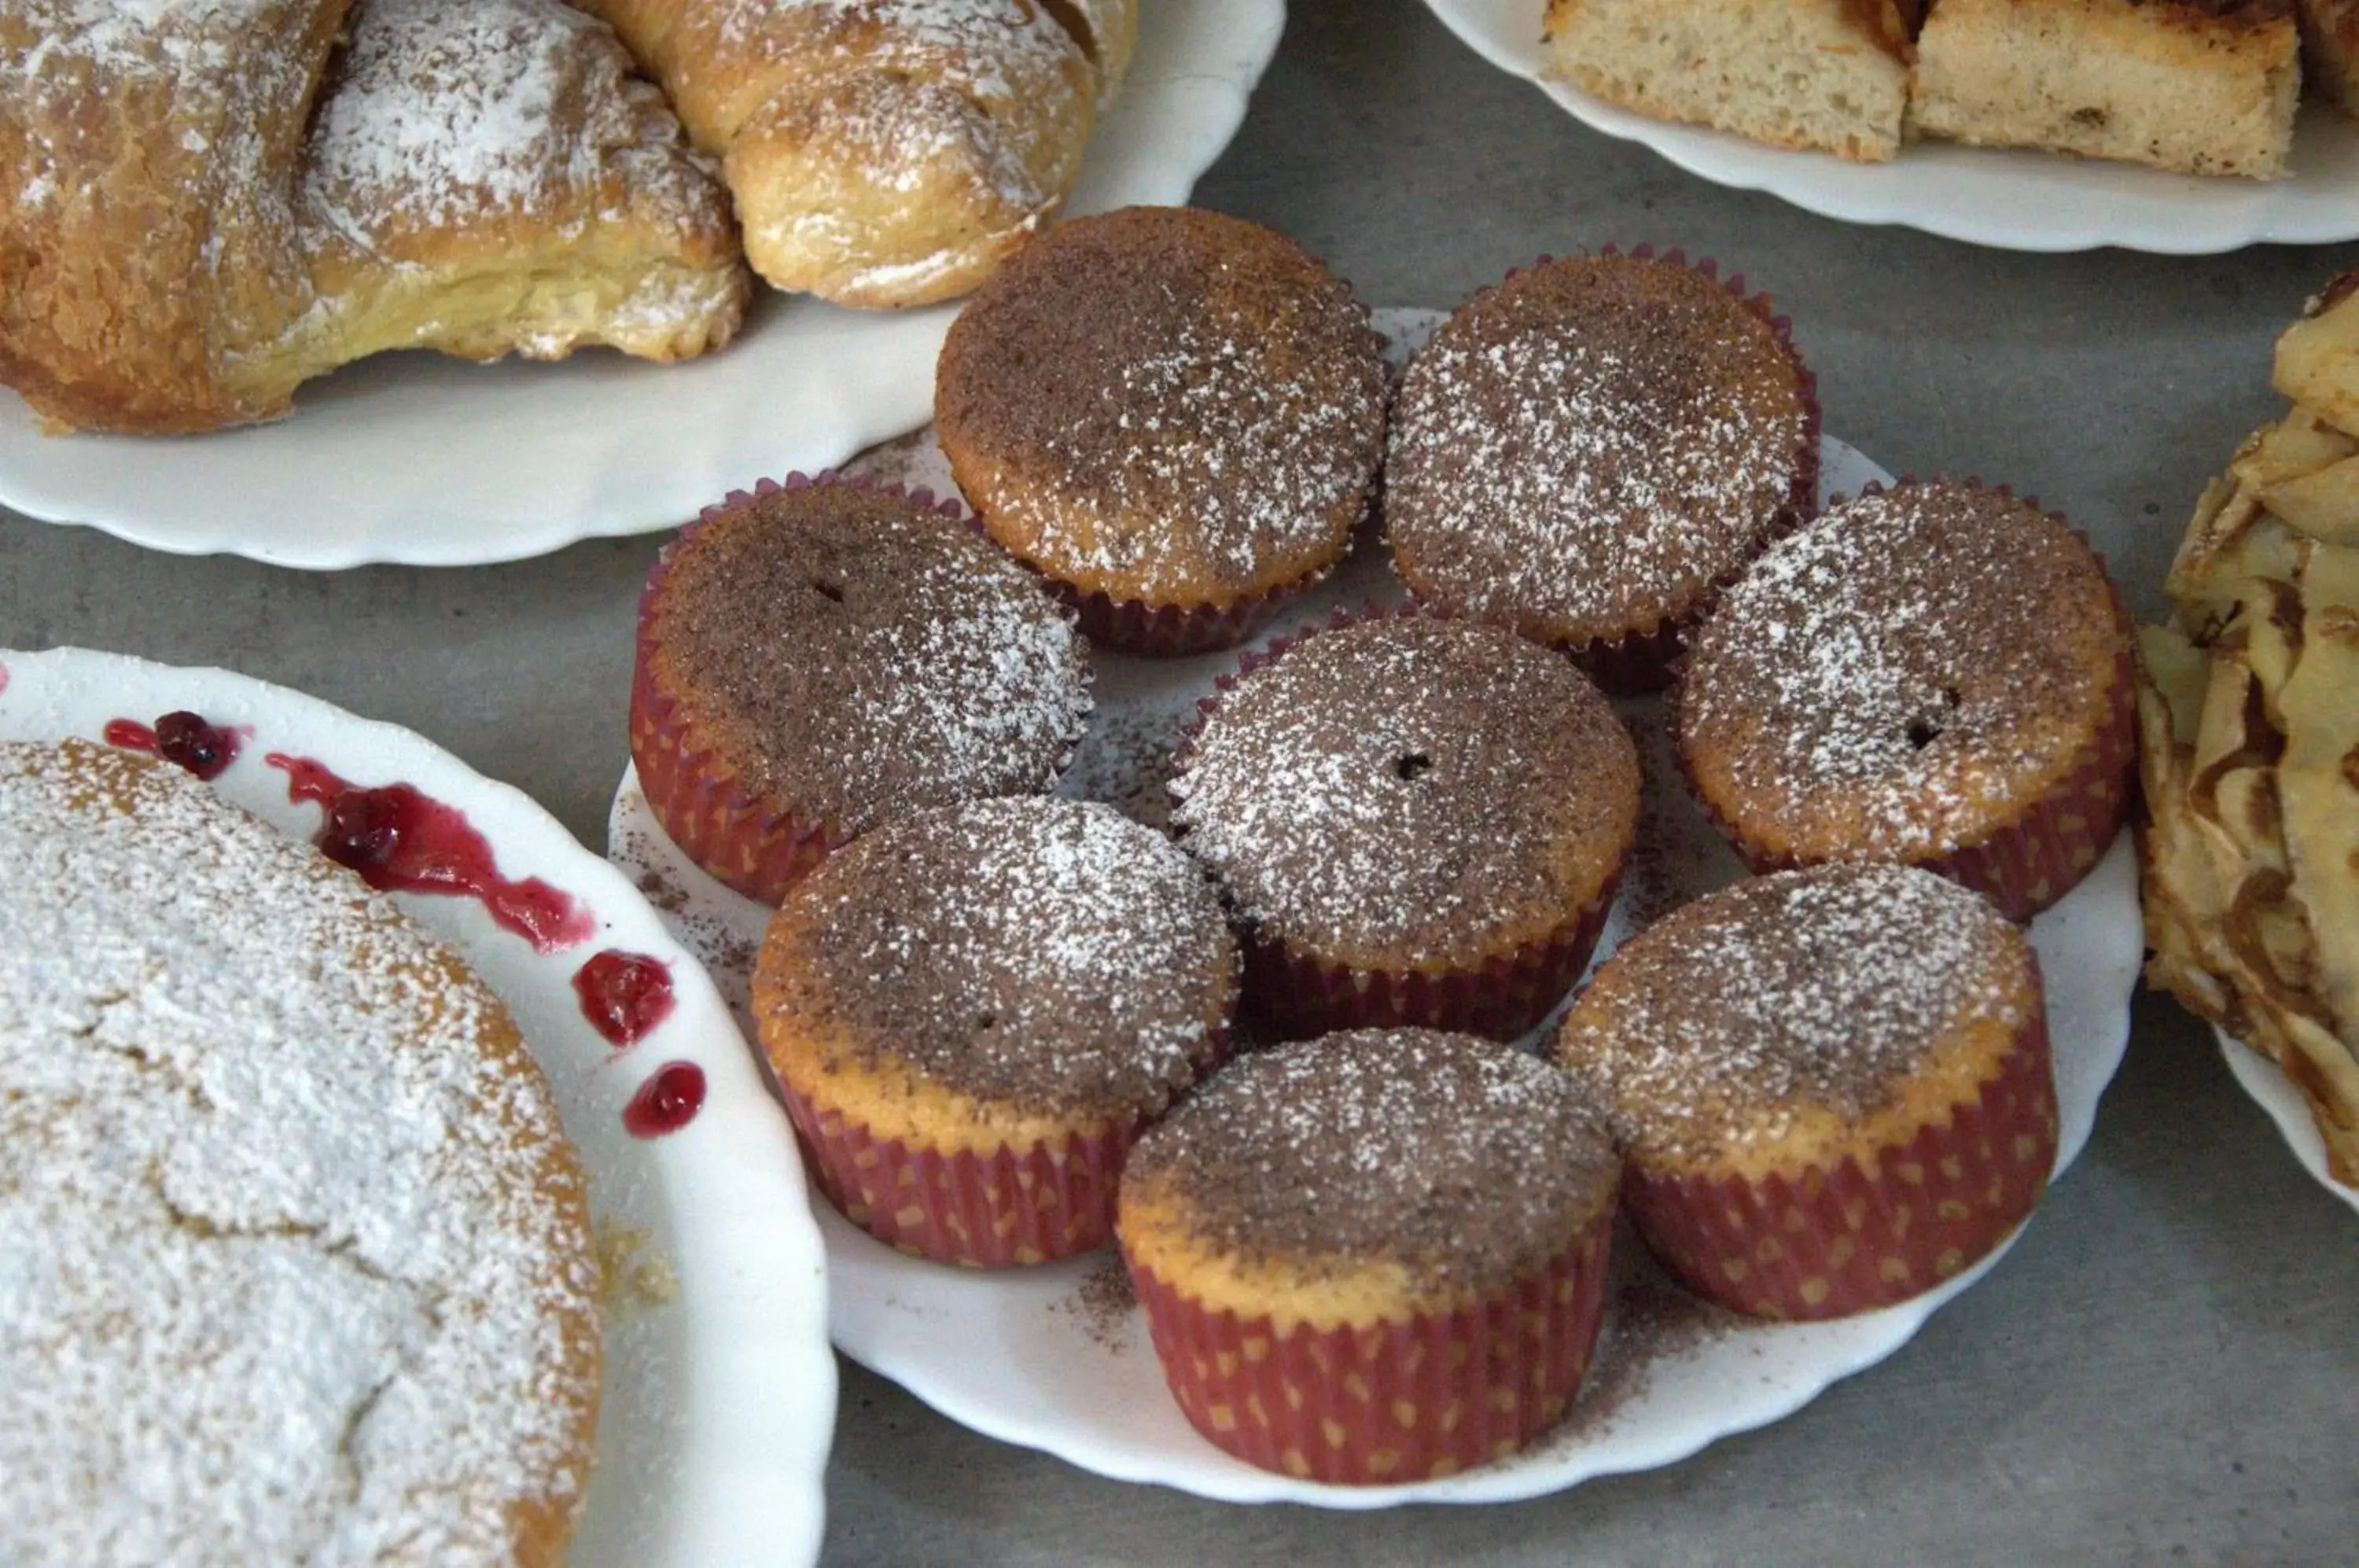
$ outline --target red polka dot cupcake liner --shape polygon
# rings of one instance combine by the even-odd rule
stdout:
[[[791,473],[785,481],[759,480],[751,491],[731,491],[722,502],[708,506],[658,554],[639,600],[628,741],[642,792],[665,833],[700,868],[743,896],[774,906],[832,851],[857,836],[819,817],[751,791],[712,746],[701,742],[678,696],[656,674],[652,628],[670,563],[682,547],[714,518],[764,495],[831,484],[903,496],[955,522],[967,519],[962,508],[924,491],[831,471],[815,476]]]
[[[1244,964],[1243,1013],[1266,1035],[1279,1039],[1311,1038],[1335,1030],[1368,1027],[1424,1027],[1512,1041],[1539,1023],[1581,977],[1601,937],[1634,844],[1625,846],[1614,872],[1591,901],[1549,937],[1527,942],[1473,966],[1438,972],[1365,968],[1321,960],[1250,931],[1241,937]],[[1448,612],[1415,603],[1337,609],[1316,626],[1279,637],[1241,658],[1236,670],[1217,679],[1215,695],[1199,701],[1196,714],[1174,756],[1173,777],[1184,772],[1193,743],[1228,690],[1310,637],[1369,621],[1416,616],[1450,618]]]
[[[2056,1155],[2059,1117],[2045,1019],[2027,1022],[1976,1097],[1899,1144],[1876,1150],[1865,1166],[1850,1155],[1836,1166],[1759,1179],[1653,1175],[1634,1160],[1625,1172],[1623,1201],[1647,1246],[1673,1274],[1700,1296],[1741,1312],[1769,1319],[1824,1320],[1887,1307],[1932,1289],[1995,1250],[2029,1215],[2045,1189]]]
[[[1212,1309],[1132,1260],[1129,1270],[1169,1386],[1189,1421],[1212,1443],[1250,1465],[1304,1479],[1340,1485],[1387,1485],[1444,1477],[1510,1456],[1565,1414],[1590,1367],[1604,1307],[1611,1212],[1563,1254],[1495,1297],[1454,1312],[1320,1330],[1302,1323],[1281,1334],[1271,1319]]]
[[[1608,242],[1598,254],[1681,267],[1722,287],[1767,327],[1796,370],[1805,422],[1784,505],[1740,561],[1716,577],[1700,601],[1680,616],[1666,618],[1612,640],[1564,641],[1522,625],[1517,629],[1562,648],[1611,697],[1635,696],[1658,691],[1669,684],[1688,631],[1707,615],[1722,592],[1734,583],[1767,546],[1817,513],[1821,459],[1822,414],[1815,375],[1793,341],[1791,319],[1777,313],[1770,294],[1749,292],[1742,273],[1721,274],[1718,263],[1710,256],[1690,261],[1680,247],[1659,251],[1647,243],[1627,249]],[[1545,255],[1529,267],[1510,270],[1503,283],[1555,259]]]
[[[2131,816],[2137,751],[2135,668],[2128,613],[2117,587],[2107,578],[2108,599],[2123,641],[2110,679],[2110,709],[2073,765],[2058,783],[1985,838],[1936,856],[1906,861],[1984,894],[2012,920],[2026,922],[2071,891],[2101,861]],[[1681,747],[1677,749],[1689,793],[1755,874],[1794,868],[1808,862],[1762,846],[1703,797]],[[1870,485],[1863,495],[1880,494],[1882,485]]]
[[[1120,1167],[1137,1129],[984,1154],[953,1153],[875,1137],[868,1127],[833,1110],[822,1111],[790,1085],[781,1087],[816,1186],[853,1224],[902,1252],[968,1268],[996,1269],[1037,1264],[1102,1247],[1111,1241]]]

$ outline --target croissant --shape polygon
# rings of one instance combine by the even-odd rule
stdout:
[[[556,0],[242,0],[238,5],[93,5],[87,0],[0,0],[0,376],[54,424],[141,433],[199,431],[283,414],[301,381],[377,350],[419,345],[472,357],[559,357],[589,342],[666,360],[721,346],[738,328],[749,288],[724,191],[610,30]],[[340,24],[350,42],[330,59]]]
[[[665,90],[698,147],[722,159],[753,267],[776,286],[863,308],[915,306],[968,292],[1043,224],[1071,191],[1097,113],[1125,75],[1136,31],[1136,0],[579,0],[584,8],[606,19]]]
[[[252,0],[241,5],[92,5],[84,0],[0,0],[0,376],[50,420],[72,426],[163,432],[197,430],[268,416],[283,407],[283,393],[255,351],[281,338],[310,305],[313,293],[291,206],[306,119],[350,0]]]

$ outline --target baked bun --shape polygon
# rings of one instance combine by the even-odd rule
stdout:
[[[1034,234],[1071,191],[1103,89],[1125,69],[1136,22],[1132,0],[583,0],[584,8],[610,21],[670,97],[699,148],[723,160],[754,267],[776,286],[860,308],[907,307],[962,295]]]
[[[60,746],[0,745],[0,1235],[7,1238],[0,1375],[10,1393],[0,1432],[0,1559],[17,1568],[103,1563],[548,1564],[561,1559],[589,1474],[600,1384],[599,1282],[581,1171],[541,1073],[499,1000],[461,961],[342,867],[226,803],[191,776],[131,753],[71,741]]]

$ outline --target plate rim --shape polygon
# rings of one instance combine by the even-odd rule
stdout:
[[[2359,1214],[2359,1188],[2338,1181],[2328,1170],[2324,1143],[2304,1095],[2273,1059],[2215,1022],[2208,1024],[2228,1069],[2240,1089],[2267,1115],[2294,1160],[2327,1192]]]
[[[286,716],[284,745],[310,751],[310,742],[341,732],[366,749],[368,768],[405,776],[463,807],[496,849],[523,850],[534,874],[558,883],[599,918],[598,942],[658,949],[674,975],[675,1013],[694,1028],[701,1049],[673,1051],[700,1061],[720,1093],[707,1098],[706,1114],[724,1104],[732,1119],[756,1117],[775,1130],[779,1159],[746,1158],[742,1138],[701,1162],[729,1165],[732,1181],[762,1199],[758,1229],[776,1245],[775,1276],[810,1282],[791,1291],[800,1329],[771,1335],[772,1379],[797,1396],[774,1402],[780,1417],[768,1430],[769,1446],[709,1441],[715,1415],[669,1434],[678,1448],[706,1459],[718,1451],[744,1457],[729,1473],[707,1470],[706,1506],[717,1508],[759,1492],[770,1498],[761,1539],[776,1542],[778,1564],[815,1564],[827,1530],[825,1475],[832,1452],[841,1382],[828,1330],[830,1276],[824,1241],[810,1214],[810,1189],[788,1121],[766,1090],[732,1011],[692,946],[680,941],[622,868],[588,848],[537,800],[406,726],[370,718],[299,690],[216,666],[168,664],[111,650],[57,645],[37,649],[0,646],[0,711],[10,705],[29,670],[63,687],[118,691],[128,708],[167,692],[201,688]],[[465,954],[481,940],[444,930],[434,911],[461,902],[396,893],[393,899],[437,938]],[[662,1309],[698,1313],[699,1304],[727,1296],[728,1278],[710,1273],[684,1279]],[[720,1385],[741,1359],[723,1345],[685,1361],[682,1380],[708,1389]],[[734,1220],[713,1210],[714,1226],[733,1238],[752,1229],[749,1203]],[[535,958],[569,967],[576,948]],[[790,1471],[777,1461],[795,1453],[810,1463]],[[543,1064],[549,1077],[583,1070]],[[601,1314],[611,1328],[616,1308],[605,1301]],[[486,967],[484,977],[498,993],[503,982]],[[700,1340],[713,1345],[716,1330],[701,1328]],[[67,738],[46,727],[27,735]],[[601,1172],[589,1165],[594,1196]],[[501,820],[485,822],[485,806]]]

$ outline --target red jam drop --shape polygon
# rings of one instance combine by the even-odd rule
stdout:
[[[674,996],[669,971],[663,962],[649,956],[608,949],[592,955],[572,976],[582,1014],[597,1031],[618,1049],[634,1045],[663,1021],[673,1011]]]
[[[624,1127],[632,1137],[647,1139],[666,1136],[686,1127],[696,1116],[704,1100],[706,1089],[704,1073],[691,1062],[675,1062],[662,1067],[641,1085],[623,1111]]]
[[[158,717],[152,727],[122,717],[107,723],[101,736],[108,746],[147,753],[183,768],[201,779],[211,780],[225,770],[239,754],[238,732],[211,724],[201,715],[188,711],[175,711]]]
[[[593,935],[595,921],[573,898],[538,877],[516,881],[500,877],[492,848],[461,811],[402,782],[371,789],[352,785],[315,760],[270,752],[265,761],[288,772],[289,800],[317,802],[325,808],[325,819],[316,842],[324,855],[355,871],[372,888],[476,898],[498,925],[530,941],[538,952],[552,952],[577,944]]]

